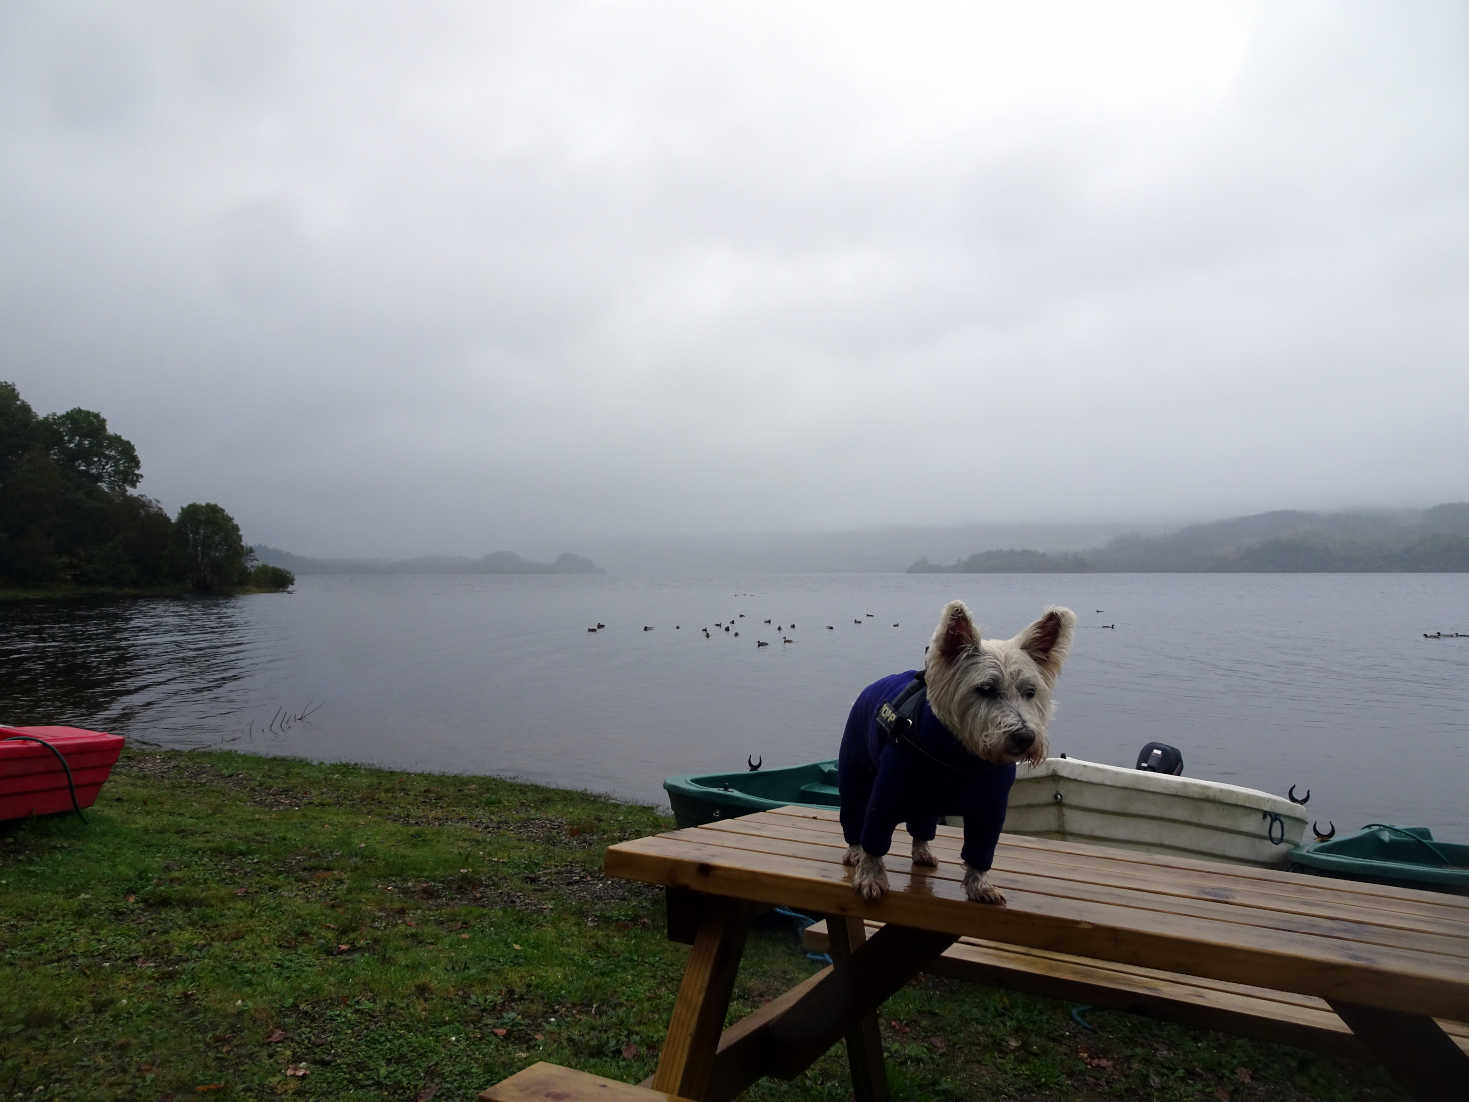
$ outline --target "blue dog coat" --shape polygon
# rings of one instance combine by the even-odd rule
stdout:
[[[981,872],[990,870],[1016,772],[1015,764],[995,764],[976,757],[935,717],[924,698],[912,729],[903,741],[891,741],[876,720],[881,704],[892,704],[917,674],[915,670],[882,678],[862,691],[853,706],[842,738],[838,762],[841,824],[848,845],[860,844],[865,852],[878,858],[888,853],[897,824],[905,821],[911,835],[922,842],[934,839],[939,816],[963,815],[964,823],[963,861]]]

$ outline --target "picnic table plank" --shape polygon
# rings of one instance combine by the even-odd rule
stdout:
[[[1426,889],[1300,873],[1286,869],[1089,842],[1041,837],[1036,835],[1002,834],[999,849],[1040,851],[1043,855],[1074,855],[1106,865],[1140,865],[1150,867],[1165,867],[1269,884],[1298,886],[1307,892],[1317,890],[1362,896],[1364,904],[1426,915],[1464,914],[1469,905],[1469,898]],[[789,805],[742,818],[786,823],[802,820],[810,827],[842,833],[836,810]],[[938,841],[949,839],[962,842],[962,829],[942,824],[937,827]]]
[[[879,904],[867,905],[851,890],[850,870],[833,861],[805,859],[738,849],[718,832],[694,829],[613,845],[607,852],[607,872],[612,875],[842,916],[858,914],[900,924],[1063,951],[1351,1001],[1355,999],[1412,1014],[1469,1020],[1469,992],[1463,982],[1463,959],[1394,946],[1371,946],[1345,938],[1309,936],[1288,927],[1268,928],[1045,892],[1009,887],[1010,906],[989,908],[966,900],[959,881],[925,872],[907,875],[896,867],[888,873],[894,890]]]
[[[1157,859],[1146,853],[1114,847],[1059,842],[1002,833],[996,856],[996,868],[1083,869],[1098,881],[1130,885],[1145,882],[1162,882],[1187,890],[1237,893],[1241,900],[1269,905],[1272,899],[1289,901],[1299,913],[1357,913],[1362,921],[1455,934],[1469,926],[1469,899],[1440,893],[1322,877],[1236,863],[1185,858]],[[707,824],[709,828],[785,836],[824,839],[845,847],[839,824],[834,818],[790,814],[798,809],[786,809]],[[963,837],[959,829],[941,826],[931,848],[935,854],[957,858]]]
[[[1322,1048],[1321,1038],[1330,1033],[1340,1039],[1342,1051],[1351,1051],[1352,1031],[1325,1000],[1312,996],[1184,974],[965,937],[957,942],[929,968],[936,974],[971,980],[978,978],[1036,993],[1131,1009],[1156,1005],[1165,1008],[1167,1017],[1218,1027],[1222,1015],[1228,1017],[1228,1029],[1272,1040],[1291,1039],[1308,1047]],[[1442,1020],[1436,1024],[1469,1054],[1469,1023]],[[828,944],[825,923],[816,923],[803,931],[803,946],[822,953]],[[875,931],[882,924],[867,920],[868,931]]]
[[[1040,865],[1023,869],[996,868],[994,878],[1002,890],[1025,890],[1041,894],[1165,911],[1170,914],[1223,922],[1244,923],[1264,928],[1287,927],[1300,934],[1357,942],[1363,946],[1409,948],[1426,953],[1462,958],[1469,969],[1469,937],[1461,929],[1451,934],[1359,922],[1350,912],[1327,918],[1287,910],[1274,901],[1270,907],[1215,894],[1191,894],[1145,880],[1134,883],[1097,883],[1069,868],[1062,874]],[[773,855],[837,865],[846,849],[767,834],[695,829],[669,835],[689,842],[717,834],[719,843],[733,851]],[[942,860],[936,869],[915,871],[909,857],[896,851],[885,859],[889,874],[900,873],[959,883],[965,873],[957,860]]]

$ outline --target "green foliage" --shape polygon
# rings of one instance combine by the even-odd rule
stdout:
[[[135,487],[141,478],[140,461],[134,446],[119,435],[109,432],[105,418],[98,412],[75,408],[65,413],[49,415],[41,420],[43,438],[54,461],[68,474],[113,494],[119,494]]]
[[[255,565],[249,570],[248,583],[252,588],[271,590],[287,590],[295,584],[295,575],[290,571],[280,567],[260,563]]]
[[[0,381],[0,584],[38,590],[65,587],[155,589],[188,586],[215,592],[250,582],[249,557],[234,520],[218,505],[190,505],[180,514],[189,518],[182,531],[155,500],[133,492],[141,479],[141,464],[134,444],[110,430],[102,414],[79,408],[39,418],[12,383]],[[251,582],[259,588],[288,588],[295,579],[270,572]]]
[[[174,544],[182,562],[185,578],[194,589],[207,592],[217,592],[241,583],[246,575],[247,552],[237,524],[222,507],[214,503],[193,503],[182,507],[174,523]]]

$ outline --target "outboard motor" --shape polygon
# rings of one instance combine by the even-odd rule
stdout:
[[[1157,742],[1150,742],[1142,747],[1135,766],[1139,770],[1175,775],[1181,775],[1183,768],[1183,759],[1180,751],[1175,747]]]

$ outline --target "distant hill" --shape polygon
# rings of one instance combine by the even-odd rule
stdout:
[[[1469,572],[1469,503],[1450,503],[1423,510],[1385,510],[1324,513],[1277,511],[1193,525],[1162,535],[1129,534],[1116,537],[1096,549],[1066,555],[1028,550],[985,551],[943,567],[922,559],[908,568],[911,573],[1059,572]]]
[[[284,567],[297,574],[379,573],[497,574],[573,574],[602,573],[590,559],[570,553],[563,553],[552,563],[532,562],[510,551],[495,551],[479,558],[452,556],[425,556],[394,560],[372,559],[320,559],[303,556],[265,545],[255,545],[256,559],[265,564]]]
[[[951,566],[939,566],[929,563],[926,557],[908,568],[908,573],[1072,573],[1088,571],[1091,567],[1082,556],[1073,554],[1045,553],[1033,550],[1011,550],[986,551],[969,556]]]

